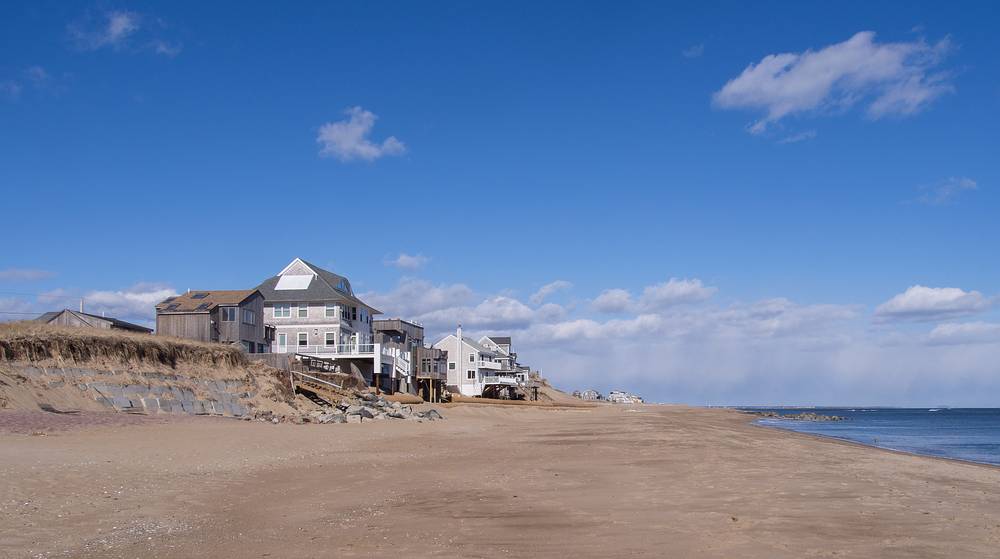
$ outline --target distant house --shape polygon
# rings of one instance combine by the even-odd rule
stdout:
[[[47,312],[35,319],[35,321],[50,324],[65,326],[99,328],[150,334],[154,331],[149,328],[110,317],[96,315],[68,309],[59,311]]]
[[[450,390],[465,396],[499,397],[512,395],[519,386],[517,378],[510,369],[505,369],[505,364],[510,356],[494,347],[488,346],[462,335],[462,328],[459,326],[455,334],[450,334],[432,346],[447,352],[448,360],[447,385]]]
[[[529,383],[530,368],[522,365],[517,362],[517,353],[513,351],[512,341],[510,336],[484,336],[477,341],[481,345],[495,352],[500,363],[501,367],[497,374],[502,377],[514,377],[517,381],[519,385],[523,386]]]
[[[573,394],[581,399],[589,401],[594,401],[603,400],[603,396],[597,391],[593,389],[588,389],[581,392],[575,393]]]
[[[623,404],[640,404],[644,403],[643,398],[635,394],[624,391],[613,390],[609,392],[607,399],[609,402]]]
[[[263,296],[264,321],[276,331],[270,350],[276,353],[291,353],[327,362],[337,370],[346,373],[359,373],[370,384],[376,383],[381,372],[381,356],[377,354],[372,325],[373,315],[381,313],[355,296],[348,279],[303,260],[296,258],[277,274],[261,283],[257,288]]]
[[[241,290],[191,291],[181,295],[167,298],[156,306],[156,334],[209,342],[240,344],[247,353],[264,353],[269,351],[269,332],[265,327],[263,313],[263,297],[257,289]]]

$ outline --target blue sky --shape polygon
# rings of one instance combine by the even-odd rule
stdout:
[[[1000,237],[997,158],[1000,105],[1000,47],[991,4],[847,3],[832,10],[818,3],[664,5],[660,3],[529,3],[428,5],[381,3],[322,4],[277,10],[274,5],[34,2],[0,7],[0,177],[8,242],[0,259],[0,309],[8,319],[86,297],[90,308],[148,321],[154,297],[189,288],[253,287],[298,255],[345,275],[386,313],[420,320],[437,334],[462,321],[470,332],[512,333],[524,359],[566,388],[631,388],[656,400],[707,403],[995,404],[1000,383],[1000,320],[996,304],[1000,265],[991,248]]]

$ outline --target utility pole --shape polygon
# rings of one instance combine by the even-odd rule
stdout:
[[[81,296],[80,303],[80,312],[83,313],[84,311],[84,300]]]

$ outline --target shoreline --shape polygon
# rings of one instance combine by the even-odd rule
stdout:
[[[280,425],[213,418],[89,427],[37,436],[0,433],[0,537],[9,556],[130,557],[236,556],[313,557],[318,555],[416,557],[459,556],[494,557],[580,556],[797,558],[814,555],[950,557],[990,555],[1000,540],[1000,470],[981,464],[911,454],[754,424],[752,416],[736,411],[669,405],[611,406],[568,408],[456,404],[443,410],[447,420],[427,423],[391,422],[338,425]]]
[[[751,419],[748,423],[754,427],[779,431],[785,433],[800,435],[824,441],[889,452],[909,456],[939,460],[977,466],[985,467],[1000,471],[1000,464],[996,464],[960,458],[941,456],[874,445],[836,436],[798,431],[776,425],[770,425],[758,423],[763,418]]]

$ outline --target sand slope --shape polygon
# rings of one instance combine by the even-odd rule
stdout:
[[[0,539],[5,557],[30,557],[48,552],[68,557],[537,557],[997,557],[1000,553],[1000,469],[897,454],[751,426],[737,412],[666,407],[560,409],[490,406],[457,406],[446,410],[447,422],[356,425],[269,425],[217,418],[192,418],[125,426],[76,429],[42,437],[0,433]]]

